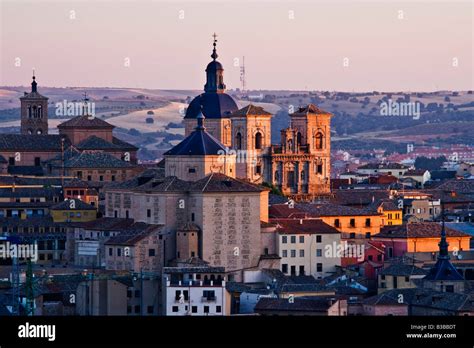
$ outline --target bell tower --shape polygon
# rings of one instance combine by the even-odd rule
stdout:
[[[23,97],[20,97],[21,107],[21,134],[40,135],[44,135],[48,134],[48,98],[38,93],[37,88],[37,84],[34,72],[33,73],[33,80],[31,84],[31,92],[29,93],[25,92]]]

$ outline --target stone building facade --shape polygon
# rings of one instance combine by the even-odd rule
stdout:
[[[292,199],[310,201],[320,196],[330,195],[330,147],[331,131],[330,124],[331,114],[312,104],[299,108],[290,115],[290,127],[281,131],[281,144],[271,145],[271,113],[251,104],[239,109],[236,102],[226,92],[223,77],[223,65],[217,61],[216,42],[214,42],[213,59],[206,68],[207,81],[203,93],[194,98],[189,105],[184,120],[186,137],[192,134],[197,124],[197,117],[201,114],[205,115],[208,132],[236,156],[237,177],[255,183],[271,183]]]

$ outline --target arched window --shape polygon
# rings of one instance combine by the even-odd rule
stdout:
[[[323,149],[323,134],[319,132],[318,132],[315,137],[315,148],[318,149]]]
[[[301,181],[304,181],[305,179],[305,172],[303,169],[301,172]]]
[[[28,107],[28,118],[32,118],[32,108],[30,104]]]
[[[292,150],[293,144],[293,143],[292,139],[289,139],[287,143],[288,145],[288,150]]]
[[[297,145],[298,147],[301,146],[302,142],[302,136],[300,132],[298,132],[297,135]]]
[[[258,131],[255,135],[255,149],[262,149],[262,134],[259,132]]]
[[[38,134],[36,135],[40,135],[44,132],[40,129],[38,129],[36,133]]]
[[[33,117],[33,118],[37,118],[37,107],[35,106],[34,105],[32,109]]]
[[[42,107],[40,106],[38,106],[38,118],[42,118],[43,114],[42,116]]]
[[[236,149],[240,150],[241,148],[242,150],[242,136],[240,132],[238,132],[235,137],[235,145]]]
[[[277,171],[275,171],[274,178],[275,178],[275,182],[278,183],[279,181],[279,172]]]
[[[28,129],[27,132],[28,134],[32,135],[33,134],[33,130],[32,129]]]

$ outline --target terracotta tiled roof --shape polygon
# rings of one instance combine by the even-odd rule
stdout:
[[[436,222],[416,222],[414,223],[410,223],[403,225],[391,226],[387,226],[383,227],[380,233],[373,236],[375,238],[379,237],[380,238],[440,238],[441,234],[441,224]],[[446,227],[446,231],[447,237],[469,237],[469,235],[450,228]]]
[[[331,305],[331,300],[327,298],[323,297],[309,297],[305,298],[297,297],[291,303],[288,299],[280,298],[274,298],[262,297],[258,302],[255,307],[256,312],[264,313],[268,311],[273,312],[273,311],[294,312],[321,312],[326,313]]]
[[[315,219],[288,219],[286,220],[273,220],[277,225],[277,232],[284,234],[340,234],[340,232],[335,228],[325,223],[321,220]]]
[[[397,163],[368,163],[368,164],[358,167],[358,169],[389,169],[387,170],[394,169],[407,169],[410,167]]]
[[[133,150],[138,149],[134,146],[117,138],[114,137],[112,142],[109,142],[104,139],[98,137],[93,135],[79,143],[76,147],[81,150],[129,150],[127,149]]]
[[[297,111],[296,111],[291,115],[302,114],[321,114],[330,115],[332,114],[320,108],[313,104],[309,104],[309,105],[303,107],[299,107]]]
[[[301,203],[296,205],[297,208],[308,213],[311,217],[334,216],[366,216],[381,215],[369,209],[362,209],[330,203],[317,204]]]
[[[86,115],[80,115],[82,116],[77,116],[70,119],[58,125],[58,129],[65,128],[107,128],[112,129],[116,127],[98,117],[94,117]]]
[[[75,198],[73,199],[68,199],[60,203],[55,205],[50,208],[52,210],[96,210],[96,207],[95,207],[80,200]],[[74,204],[70,204],[73,203],[70,201],[74,201]]]
[[[402,263],[394,263],[392,264],[391,264],[387,267],[381,270],[381,274],[384,275],[401,276],[422,275],[426,275],[428,272],[425,270],[416,266]]]
[[[61,147],[62,143],[61,139],[65,137],[60,135],[35,135],[13,134],[0,134],[0,150],[25,151],[61,151]],[[70,145],[70,141],[66,138],[65,138],[64,143],[64,148],[66,148]]]
[[[270,115],[272,114],[263,109],[263,107],[256,106],[252,104],[250,104],[236,111],[231,115],[234,116],[246,116],[251,115],[249,116],[256,115]]]
[[[64,166],[66,168],[129,168],[134,167],[129,162],[123,161],[107,153],[98,152],[92,153],[88,153],[84,152],[80,154],[75,156],[65,161]]]
[[[151,225],[141,222],[137,222],[123,230],[117,235],[109,238],[105,244],[108,245],[125,245],[132,246],[147,237],[153,232],[162,227],[155,225]]]

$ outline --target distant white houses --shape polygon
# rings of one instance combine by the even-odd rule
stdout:
[[[358,166],[357,173],[361,174],[374,175],[381,175],[379,174],[391,175],[399,179],[409,170],[409,167],[402,164],[396,163],[369,163],[359,167]]]

